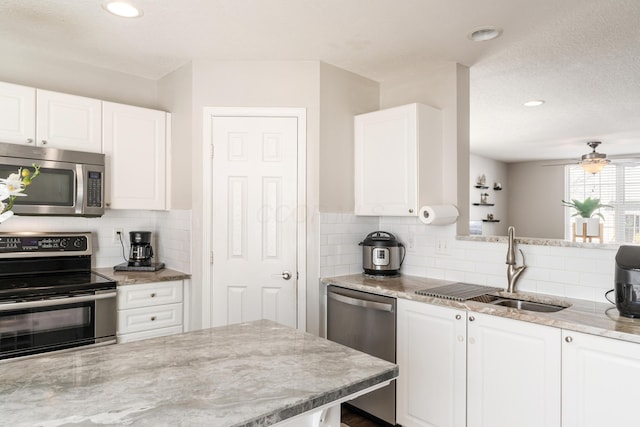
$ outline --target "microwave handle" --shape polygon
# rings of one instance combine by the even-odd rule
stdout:
[[[85,170],[86,166],[82,164],[76,164],[76,191],[75,210],[76,214],[82,214],[84,208],[85,194],[84,194],[86,186],[85,179]]]

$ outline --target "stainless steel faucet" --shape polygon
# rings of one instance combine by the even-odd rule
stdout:
[[[511,293],[515,291],[515,285],[517,280],[526,267],[523,251],[519,249],[522,257],[522,266],[516,266],[515,237],[515,228],[512,226],[508,226],[508,249],[506,258],[507,270],[508,287],[507,287],[506,291]]]

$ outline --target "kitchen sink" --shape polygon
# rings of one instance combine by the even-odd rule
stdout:
[[[512,298],[508,298],[490,294],[488,294],[470,299],[472,300],[489,304],[529,311],[538,312],[555,312],[560,311],[568,307],[568,305],[553,304],[544,302],[534,301]]]
[[[556,312],[564,309],[568,307],[552,304],[528,301],[524,300],[512,299],[504,299],[502,298],[491,302],[492,305],[496,305],[519,309],[522,310],[538,312]]]

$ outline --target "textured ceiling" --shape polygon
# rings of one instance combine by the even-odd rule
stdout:
[[[414,73],[435,61],[454,61],[471,67],[471,150],[482,155],[510,161],[531,158],[556,158],[577,157],[587,151],[586,140],[603,139],[602,152],[609,154],[640,152],[640,0],[227,0],[136,0],[145,13],[141,19],[128,20],[112,16],[101,9],[101,0],[1,0],[0,5],[0,53],[5,60],[22,53],[51,55],[156,80],[192,59],[239,60],[320,60],[381,82]],[[503,37],[493,41],[474,44],[465,37],[469,31],[488,24],[504,28]],[[530,99],[546,99],[545,106],[525,109],[521,103]]]

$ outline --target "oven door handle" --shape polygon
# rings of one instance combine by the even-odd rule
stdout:
[[[0,312],[5,311],[24,309],[53,306],[62,305],[107,299],[112,298],[116,298],[117,294],[116,292],[106,292],[108,293],[103,293],[56,299],[21,302],[0,304]]]

